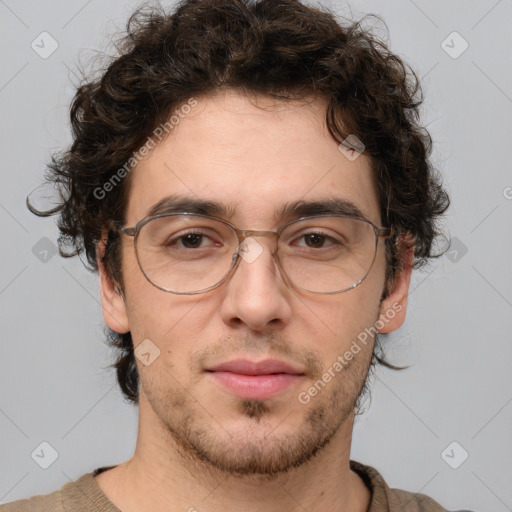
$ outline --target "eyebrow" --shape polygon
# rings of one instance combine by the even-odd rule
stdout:
[[[362,219],[366,218],[360,208],[350,200],[339,198],[331,198],[329,199],[323,199],[312,201],[299,200],[291,203],[287,203],[275,211],[275,216],[277,219],[308,216],[312,215],[333,214],[333,215],[340,214]]]
[[[340,214],[362,219],[366,218],[360,208],[352,202],[346,199],[338,198],[330,198],[311,201],[299,200],[290,203],[286,203],[274,210],[274,220],[285,220],[314,215],[331,214],[335,215]],[[178,195],[172,195],[163,198],[156,203],[147,210],[146,217],[167,213],[173,213],[186,212],[218,217],[227,219],[231,219],[236,214],[236,208],[216,201],[208,200],[204,200],[197,198]]]
[[[216,201],[204,200],[197,198],[189,197],[178,195],[172,195],[163,198],[147,210],[146,216],[152,216],[164,213],[173,213],[184,212],[221,217],[230,218],[235,214],[235,209]]]

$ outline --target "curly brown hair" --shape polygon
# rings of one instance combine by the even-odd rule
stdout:
[[[107,273],[122,292],[123,284],[120,261],[120,238],[113,226],[124,221],[130,176],[100,198],[98,193],[140,148],[156,128],[167,121],[175,108],[192,97],[204,96],[223,86],[232,87],[242,92],[265,95],[283,101],[319,95],[328,100],[326,120],[330,135],[339,143],[352,133],[363,142],[374,171],[383,222],[393,228],[394,235],[386,244],[388,282],[400,271],[403,251],[408,247],[399,241],[408,238],[415,244],[414,267],[419,267],[433,256],[435,238],[441,234],[436,223],[448,207],[449,198],[442,186],[439,175],[429,161],[432,143],[430,135],[419,122],[419,107],[423,99],[418,77],[401,59],[359,22],[340,22],[332,12],[304,5],[296,0],[183,0],[171,14],[160,7],[138,9],[128,21],[127,32],[118,42],[119,55],[112,58],[102,74],[85,80],[78,88],[70,109],[73,143],[67,150],[53,155],[47,171],[46,179],[62,190],[62,201],[55,209],[39,211],[27,201],[30,210],[41,216],[58,213],[60,255],[68,257],[85,252],[90,269],[98,271],[97,250],[103,233],[108,232],[105,253],[102,257]],[[139,382],[131,335],[107,330],[109,342],[120,351],[115,366],[121,391],[129,401],[138,402]],[[372,362],[398,368],[384,360],[377,342]]]

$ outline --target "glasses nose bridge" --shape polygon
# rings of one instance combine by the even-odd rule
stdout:
[[[237,229],[236,231],[240,245],[248,238],[257,237],[269,237],[273,239],[274,243],[273,249],[275,250],[277,247],[277,242],[280,233],[276,231],[264,230],[255,230]]]

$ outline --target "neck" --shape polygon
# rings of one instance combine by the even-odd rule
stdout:
[[[318,451],[314,457],[300,466],[276,475],[234,475],[212,467],[209,463],[199,460],[186,451],[156,422],[142,421],[149,418],[148,404],[141,401],[139,415],[139,430],[135,454],[130,460],[96,477],[97,483],[110,500],[124,512],[157,512],[171,509],[176,510],[207,512],[234,510],[243,502],[244,512],[278,512],[285,510],[292,512],[331,510],[351,512],[363,512],[367,510],[370,497],[369,491],[359,476],[350,469],[350,447],[354,417],[348,418],[328,445]]]

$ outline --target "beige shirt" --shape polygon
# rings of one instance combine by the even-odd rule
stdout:
[[[118,508],[110,501],[97,484],[93,477],[113,466],[97,468],[95,471],[83,475],[76,481],[67,483],[59,490],[46,495],[39,495],[0,506],[0,512],[121,512]],[[350,461],[350,468],[359,474],[370,490],[371,494],[370,504],[366,512],[449,512],[436,502],[423,494],[415,494],[395,489],[390,489],[381,476],[374,468],[366,466],[354,461]]]

